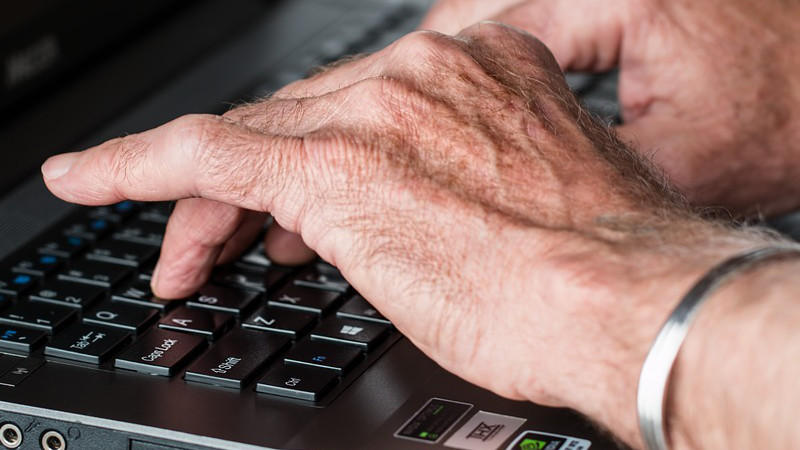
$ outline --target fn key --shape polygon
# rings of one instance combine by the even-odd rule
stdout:
[[[278,365],[267,373],[257,384],[256,391],[258,392],[310,401],[319,401],[321,397],[333,387],[337,381],[337,377],[334,372],[319,370],[297,366]]]

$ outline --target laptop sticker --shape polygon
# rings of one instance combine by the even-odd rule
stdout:
[[[590,448],[591,442],[587,440],[562,435],[533,431],[526,431],[519,435],[515,440],[506,450],[586,450]]]
[[[479,411],[454,433],[444,444],[445,446],[465,450],[497,450],[525,423],[526,419],[487,412]]]
[[[415,440],[421,442],[432,444],[439,442],[460,419],[472,408],[472,404],[458,402],[437,398],[431,398],[399,430],[395,433],[395,437]]]

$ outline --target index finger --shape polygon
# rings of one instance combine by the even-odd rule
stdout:
[[[57,196],[69,202],[91,205],[109,204],[126,199],[145,201],[161,201],[195,197],[202,197],[250,209],[263,211],[271,206],[274,196],[282,191],[298,171],[289,170],[293,160],[292,155],[302,148],[302,140],[297,138],[267,135],[217,116],[207,115],[189,115],[174,120],[153,130],[112,140],[85,151],[58,155],[48,159],[41,169],[48,188]]]

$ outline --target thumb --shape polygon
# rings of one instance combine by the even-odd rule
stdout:
[[[608,2],[593,0],[567,0],[563,1],[541,0],[529,0],[508,7],[489,19],[518,27],[534,35],[541,40],[549,47],[564,70],[581,71],[604,71],[609,70],[618,64],[626,24],[633,23],[630,19],[634,2],[619,0],[611,7]]]

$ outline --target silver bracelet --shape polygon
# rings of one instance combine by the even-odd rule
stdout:
[[[732,276],[745,270],[758,262],[774,257],[794,253],[800,253],[800,245],[785,244],[760,248],[737,255],[715,266],[686,294],[667,320],[659,332],[645,360],[639,379],[637,398],[637,407],[640,431],[648,450],[668,450],[666,434],[664,426],[664,413],[666,394],[671,373],[678,354],[690,326],[700,307],[715,289]]]

